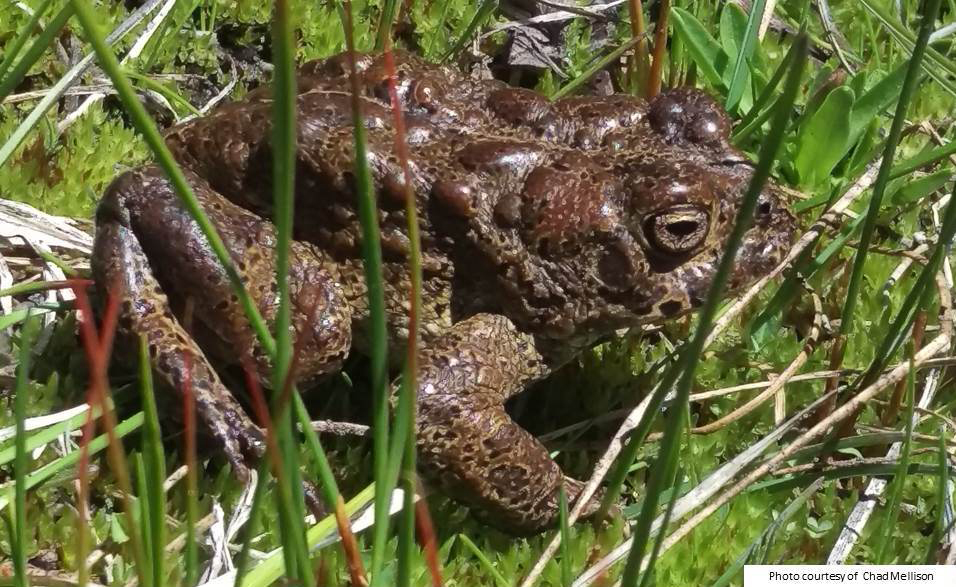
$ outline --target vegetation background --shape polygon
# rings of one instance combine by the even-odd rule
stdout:
[[[946,206],[953,188],[956,0],[898,0],[738,2],[694,1],[601,3],[566,15],[542,30],[531,26],[557,10],[548,3],[438,0],[404,3],[395,14],[394,42],[433,60],[446,59],[460,67],[481,55],[495,56],[494,73],[547,93],[617,89],[645,94],[652,78],[704,87],[727,105],[736,122],[733,140],[757,159],[761,148],[780,139],[780,151],[758,158],[790,189],[802,227],[810,230],[828,207],[847,201],[785,275],[766,285],[697,358],[696,371],[674,353],[697,333],[699,316],[621,336],[581,357],[558,376],[517,399],[510,409],[521,423],[544,437],[567,472],[586,479],[629,411],[670,377],[693,372],[691,406],[648,421],[650,436],[623,458],[622,518],[564,528],[561,550],[543,557],[552,534],[515,540],[474,521],[465,509],[437,494],[426,498],[434,525],[422,554],[405,535],[359,533],[354,551],[330,542],[305,559],[296,537],[306,530],[284,518],[282,482],[266,486],[256,523],[246,523],[253,497],[216,455],[189,456],[190,425],[156,430],[148,374],[114,365],[108,379],[116,420],[97,429],[122,438],[112,458],[105,458],[106,440],[81,441],[88,412],[71,412],[101,380],[103,355],[83,348],[77,312],[85,301],[59,279],[86,277],[89,261],[79,248],[30,246],[5,228],[1,247],[8,273],[0,297],[11,301],[0,317],[0,460],[4,484],[0,490],[0,560],[16,584],[201,584],[239,565],[247,586],[279,581],[284,560],[287,581],[324,585],[361,583],[356,566],[370,567],[375,584],[434,584],[439,571],[444,585],[518,585],[544,559],[540,585],[637,584],[628,567],[603,558],[633,534],[637,561],[653,549],[646,516],[674,511],[671,532],[718,498],[695,501],[695,488],[727,489],[732,479],[715,480],[714,472],[755,446],[756,460],[730,476],[737,479],[779,455],[783,462],[692,523],[686,536],[666,546],[643,581],[664,585],[740,585],[743,562],[822,563],[837,556],[848,562],[954,562],[954,422],[947,295],[952,286]],[[282,73],[284,60],[299,62],[340,52],[347,44],[341,2],[291,2],[277,19],[272,4],[253,1],[87,2],[12,0],[0,3],[0,197],[74,219],[83,231],[104,188],[117,173],[155,157],[117,79],[129,80],[154,125],[164,129],[220,97],[234,98]],[[352,435],[322,434],[323,446],[289,433],[306,473],[318,475],[325,458],[350,509],[371,500],[370,482],[383,480],[369,441]],[[814,422],[788,420],[839,382],[841,406],[877,384],[880,388],[820,465],[820,445],[787,455]],[[367,362],[355,360],[344,375],[303,396],[316,418],[365,422],[376,416]],[[145,6],[156,8],[110,46],[123,63],[94,66],[72,79],[69,72],[103,37]],[[355,47],[373,49],[394,2],[352,2]],[[889,480],[871,517],[860,523],[861,491],[877,477]],[[549,59],[546,67],[508,64],[529,59],[511,43],[516,34]],[[295,45],[279,44],[274,22],[286,23]],[[308,534],[310,543],[335,531],[328,519]],[[754,6],[773,8],[763,35]],[[659,491],[646,492],[655,471],[664,471]],[[938,12],[921,40],[921,14]],[[848,543],[840,537],[845,523],[860,533]],[[770,383],[782,389],[751,403]],[[667,14],[666,40],[653,35]],[[895,380],[877,377],[900,365]],[[787,75],[799,82],[788,94]]]

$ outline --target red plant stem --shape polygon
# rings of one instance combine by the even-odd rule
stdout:
[[[416,502],[416,526],[418,538],[423,550],[427,567],[431,576],[433,587],[442,587],[443,582],[435,530],[431,516],[425,499],[421,499]],[[416,480],[419,495],[423,495],[421,484]]]
[[[129,529],[128,533],[137,569],[146,570],[132,502],[132,485],[125,459],[115,432],[116,424],[115,415],[108,401],[109,392],[107,372],[118,315],[120,294],[117,287],[111,287],[103,320],[102,335],[98,335],[91,304],[84,287],[78,284],[73,288],[77,307],[83,317],[80,323],[81,339],[86,353],[90,371],[90,385],[87,396],[91,417],[94,406],[99,405],[104,426],[108,438],[107,457],[121,491]],[[79,498],[86,506],[88,489],[88,454],[88,444],[92,436],[92,418],[90,417],[84,427],[84,436],[78,475],[81,479]],[[80,561],[81,567],[85,566],[85,550],[80,552],[84,559]],[[89,522],[81,517],[77,523]],[[80,526],[80,533],[85,532],[87,528]]]

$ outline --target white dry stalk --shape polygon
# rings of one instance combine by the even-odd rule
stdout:
[[[89,86],[76,86],[68,89],[62,92],[61,96],[83,96],[99,92],[115,93],[115,91],[111,84],[97,84]],[[5,104],[11,104],[38,99],[42,99],[50,93],[50,89],[29,91],[16,94],[12,94],[3,99],[0,103]]]
[[[904,379],[913,367],[906,361],[881,377],[840,406],[769,459],[754,469],[714,499],[697,502],[705,506],[662,542],[659,555],[663,554],[719,509],[760,479],[773,471],[799,451],[827,433],[832,428],[844,421],[855,416],[864,406],[886,388]],[[950,291],[939,279],[938,287],[942,313],[940,334],[916,353],[912,364],[921,364],[950,348],[952,344],[953,320]],[[590,584],[629,551],[631,540],[629,539],[577,578],[571,587],[585,587]],[[676,506],[672,520],[679,519]],[[658,528],[662,517],[657,518],[654,527]],[[643,569],[647,562],[646,557],[642,564]],[[813,405],[821,403],[819,399]]]
[[[759,293],[770,281],[782,274],[784,270],[806,250],[813,245],[822,233],[829,227],[837,224],[839,218],[862,193],[871,187],[876,178],[881,160],[871,164],[861,176],[831,208],[817,220],[799,240],[794,244],[786,258],[772,271],[767,275],[761,278],[743,295],[736,300],[715,323],[713,328],[705,343],[705,348],[711,344],[737,317],[742,311]]]
[[[54,250],[58,250],[87,256],[91,254],[93,238],[80,228],[80,224],[73,219],[49,214],[27,204],[4,199],[0,199],[0,246],[5,241],[12,245],[33,243]]]
[[[200,583],[204,583],[222,574],[224,568],[226,572],[234,569],[225,537],[225,514],[219,502],[214,502],[212,512],[215,517],[215,521],[209,529],[205,541],[211,551],[210,559],[200,578]]]
[[[889,483],[885,478],[873,478],[869,482],[848,517],[827,559],[827,564],[844,564],[850,553],[861,537],[862,532],[879,502]],[[934,369],[927,375],[923,393],[919,401],[919,407],[928,407],[933,399],[938,388],[940,369]],[[902,451],[903,442],[894,442],[884,457],[890,459],[897,459]],[[914,413],[913,420],[914,427],[919,419],[919,415]]]
[[[767,0],[764,9],[764,11],[758,31],[758,39],[762,41],[764,38],[771,22],[772,21],[776,3],[776,0]]]
[[[85,413],[88,409],[88,405],[84,403],[69,409],[46,415],[27,418],[24,422],[25,431],[29,432],[49,427],[70,419],[79,414]],[[0,443],[16,435],[16,426],[11,426],[6,428],[0,429]]]
[[[794,245],[785,259],[770,273],[756,282],[749,290],[733,303],[715,323],[704,345],[705,350],[720,335],[771,280],[777,277],[808,248],[812,246],[823,232],[832,225],[851,204],[870,187],[875,180],[879,165],[879,160],[868,166],[864,173],[828,211],[822,215]],[[572,525],[578,520],[623,447],[623,439],[640,421],[654,393],[650,393],[638,406],[633,409],[618,429],[605,452],[595,466],[592,475],[576,500],[569,514],[568,524]],[[556,533],[532,569],[522,582],[520,587],[532,587],[540,577],[548,563],[556,554],[561,542],[561,533]],[[680,519],[675,509],[673,520]]]
[[[6,289],[10,287],[14,284],[14,280],[13,275],[5,258],[0,251],[0,289]],[[12,313],[13,309],[13,300],[11,296],[4,296],[0,298],[0,313],[6,315]]]
[[[557,11],[537,16],[511,21],[495,26],[476,38],[477,39],[483,39],[501,31],[513,28],[518,28],[529,25],[556,22],[580,18],[580,15],[572,12],[564,11]],[[624,3],[627,0],[614,0],[605,4],[590,5],[586,8],[591,12],[598,13],[608,10]]]
[[[258,481],[257,472],[254,468],[249,470],[249,478],[244,487],[241,495],[233,510],[226,528],[225,539],[227,543],[232,542],[239,531],[250,518],[252,510],[252,505]]]
[[[121,66],[125,64],[130,60],[137,58],[152,38],[176,3],[176,0],[165,0],[165,2],[156,14],[149,22],[128,52],[120,61]],[[88,111],[95,104],[108,95],[104,92],[97,92],[87,96],[81,104],[57,124],[57,133],[61,134]],[[175,110],[170,106],[164,97],[160,96],[154,92],[150,92],[151,95],[175,114]]]

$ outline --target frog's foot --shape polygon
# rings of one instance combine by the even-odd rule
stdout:
[[[206,356],[208,352],[219,361],[252,362],[260,378],[268,380],[269,365],[225,273],[198,227],[180,203],[163,174],[157,168],[146,168],[124,174],[111,185],[98,208],[92,267],[97,285],[120,297],[118,340],[126,347],[135,349],[139,336],[145,337],[152,366],[164,386],[181,393],[188,389],[193,396],[200,426],[214,438],[240,477],[247,476],[247,467],[264,454],[264,435],[226,387]],[[350,346],[350,315],[346,304],[338,302],[341,295],[320,259],[306,246],[295,242],[292,252],[293,268],[289,276],[296,342],[303,349],[297,377],[311,377],[337,368]],[[191,173],[187,176],[200,202],[214,224],[255,304],[268,323],[272,323],[277,306],[274,273],[274,227],[268,222],[232,204]],[[189,333],[184,326],[184,314],[191,314],[195,328]]]
[[[566,478],[540,442],[514,422],[504,409],[504,401],[530,384],[548,374],[549,368],[535,348],[533,338],[519,331],[505,316],[478,315],[459,323],[422,352],[418,402],[418,430],[419,460],[425,473],[451,494],[477,507],[483,520],[510,532],[522,534],[539,532],[557,524],[560,487],[564,484],[572,501],[578,494],[582,483]]]

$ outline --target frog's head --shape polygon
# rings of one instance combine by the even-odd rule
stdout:
[[[624,314],[618,317],[645,323],[680,315],[700,306],[706,297],[753,173],[753,164],[729,142],[730,123],[726,114],[705,94],[697,90],[681,89],[662,94],[649,104],[645,132],[653,136],[643,138],[640,148],[620,160],[619,176],[623,181],[624,195],[620,211],[620,223],[603,255],[594,267],[594,275],[609,291],[605,297]],[[783,191],[770,182],[759,196],[750,229],[745,233],[728,286],[730,292],[745,287],[772,270],[787,254],[796,224],[786,205]]]

